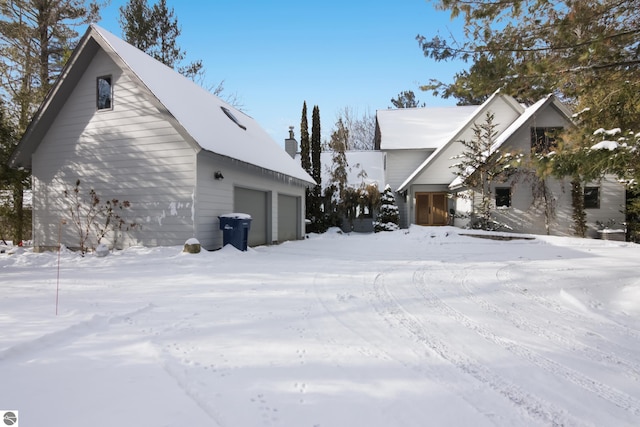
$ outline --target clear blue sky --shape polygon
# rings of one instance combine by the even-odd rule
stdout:
[[[437,34],[460,33],[460,23],[450,21],[448,13],[436,11],[432,3],[425,0],[352,0],[295,1],[282,0],[167,0],[168,7],[173,7],[182,31],[177,43],[187,52],[187,61],[202,59],[205,68],[207,83],[214,84],[224,81],[224,94],[237,94],[243,110],[255,119],[280,144],[288,135],[288,126],[293,125],[298,140],[303,100],[307,102],[309,126],[311,126],[311,110],[314,105],[319,105],[323,140],[329,136],[340,110],[348,106],[359,115],[391,107],[390,99],[407,90],[413,90],[419,100],[431,105],[453,105],[456,101],[437,98],[419,90],[419,86],[428,82],[429,77],[451,82],[454,73],[462,70],[463,64],[438,63],[424,57],[415,38],[418,33],[428,38]],[[104,10],[99,25],[119,36],[123,36],[118,21],[119,9],[127,0],[113,0]]]

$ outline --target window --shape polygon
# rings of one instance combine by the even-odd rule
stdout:
[[[246,130],[246,126],[242,125],[239,121],[232,113],[229,109],[225,107],[220,107],[230,120],[231,120],[237,125],[244,130]]]
[[[584,209],[600,209],[599,187],[584,187]]]
[[[97,78],[97,106],[98,110],[112,109],[112,85],[111,76],[102,76]]]
[[[538,127],[536,128],[531,128],[531,152],[538,154],[547,154],[557,148],[557,143],[556,138],[558,134],[563,128],[544,128]]]
[[[495,188],[495,199],[496,207],[501,208],[499,207],[505,208],[511,206],[511,189],[507,187],[505,188]]]

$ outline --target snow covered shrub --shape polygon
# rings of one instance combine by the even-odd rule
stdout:
[[[381,205],[376,220],[374,223],[374,232],[399,230],[399,209],[395,202],[395,198],[390,186],[387,185],[381,197]]]

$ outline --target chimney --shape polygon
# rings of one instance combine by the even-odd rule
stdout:
[[[289,126],[289,138],[285,140],[285,151],[294,159],[298,149],[298,144],[294,136],[293,126]]]

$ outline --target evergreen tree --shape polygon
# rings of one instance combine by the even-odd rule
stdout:
[[[321,138],[320,117],[319,108],[316,104],[312,111],[311,153],[311,176],[318,184],[311,189],[311,212],[314,223],[315,230],[323,232],[326,228],[324,225],[324,215],[322,209],[322,188],[321,165]]]
[[[175,69],[192,80],[203,73],[202,60],[195,61],[185,66],[178,65],[185,59],[186,53],[177,43],[177,39],[181,33],[177,18],[173,8],[167,8],[166,0],[162,0],[150,7],[146,0],[129,0],[126,5],[120,7],[120,14],[119,21],[126,41],[168,66]]]
[[[155,30],[152,18],[152,10],[148,5],[146,0],[129,0],[127,4],[120,7],[119,23],[123,32],[123,37],[128,43],[145,52],[149,52],[152,47],[155,43]]]
[[[408,108],[425,107],[426,103],[421,103],[417,100],[413,91],[409,90],[410,91],[404,91],[398,94],[397,98],[392,98],[391,101],[395,108],[399,109],[404,108]]]
[[[95,2],[76,0],[39,1],[29,0],[0,1],[0,85],[5,98],[10,116],[6,118],[9,122],[17,139],[24,133],[32,117],[60,72],[78,36],[77,27],[97,20],[100,6]],[[19,241],[26,237],[29,219],[23,208],[23,196],[30,183],[29,174],[22,170],[5,171],[6,176],[3,180],[1,189],[10,190],[12,194],[11,215],[14,231],[13,239]],[[3,141],[2,151],[8,150],[7,143],[13,148],[13,143]]]
[[[310,154],[311,152],[310,147],[310,143],[308,127],[307,110],[306,101],[303,102],[300,130],[301,134],[300,148],[301,152],[301,165],[304,170],[311,175],[312,175],[311,159]]]
[[[310,151],[310,143],[308,127],[307,111],[306,100],[303,103],[300,129],[301,135],[300,145],[301,159],[301,166],[310,176],[312,174]],[[311,231],[316,231],[312,219],[314,216],[313,202],[312,198],[313,196],[313,189],[309,187],[305,191],[305,218],[312,222],[307,228]]]
[[[16,171],[9,168],[8,163],[9,158],[15,146],[15,138],[13,128],[6,118],[4,105],[0,102],[0,242],[7,244],[6,239],[12,239],[17,242],[22,238],[16,234],[15,230],[21,226],[16,222],[17,218],[17,212],[13,209],[14,197],[7,197],[8,194],[13,194],[14,182],[17,176]]]
[[[558,93],[578,111],[588,107],[599,115],[600,126],[638,129],[640,97],[640,61],[637,48],[640,31],[640,0],[587,0],[577,1],[555,0],[520,0],[491,2],[459,0],[438,0],[436,7],[442,10],[450,10],[453,18],[460,16],[464,21],[465,34],[462,40],[447,39],[437,36],[430,39],[421,36],[417,38],[425,56],[441,61],[456,59],[471,62],[470,69],[457,73],[451,85],[434,80],[422,88],[445,97],[454,96],[462,104],[475,104],[481,102],[498,88],[524,102],[532,103],[549,93]]]
[[[318,185],[321,185],[321,134],[320,117],[319,108],[316,104],[313,109],[312,114],[312,122],[311,145],[311,163],[312,169],[311,174]]]
[[[338,119],[335,130],[332,134],[329,143],[329,148],[332,153],[332,163],[330,169],[330,181],[325,194],[326,198],[329,202],[330,210],[333,215],[332,221],[332,225],[339,225],[339,221],[345,214],[344,204],[347,194],[348,165],[345,152],[347,142],[349,137],[349,133],[341,119]]]
[[[376,221],[374,221],[374,232],[389,231],[394,231],[399,229],[399,210],[396,204],[394,195],[389,185],[386,185],[385,189],[381,196],[381,202]]]

